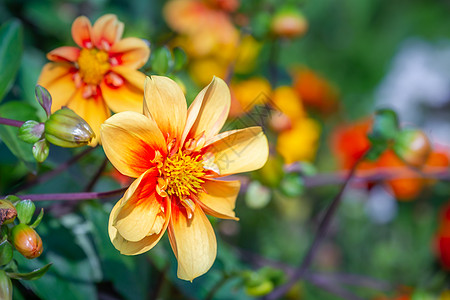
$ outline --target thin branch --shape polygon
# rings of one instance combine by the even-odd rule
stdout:
[[[25,122],[24,121],[20,121],[11,119],[3,118],[0,117],[0,124],[5,125],[17,127],[21,127]]]
[[[100,178],[107,165],[108,161],[105,157],[102,163],[99,167],[97,171],[88,184],[84,190],[84,192],[88,192],[92,191],[93,188],[97,182]]]
[[[11,192],[14,194],[21,191],[29,188],[38,184],[42,183],[59,174],[67,169],[73,164],[97,148],[95,147],[88,147],[88,148],[71,158],[65,162],[61,163],[57,168],[53,169],[53,170],[43,174],[36,177],[32,180],[24,184]]]
[[[313,276],[306,274],[305,280],[306,279],[312,284],[323,289],[324,290],[329,292],[342,298],[342,299],[353,300],[363,300],[363,299],[357,296],[348,290],[337,285],[332,284],[328,281],[321,277],[317,276]]]
[[[424,178],[448,181],[450,180],[450,170],[446,167],[427,167],[420,172],[412,172],[410,168],[406,167],[397,167],[393,168],[377,168],[373,170],[357,170],[357,173],[353,177],[352,182],[358,183],[373,182],[377,182],[385,180],[400,178]],[[324,173],[312,176],[308,176],[304,177],[305,187],[316,187],[339,184],[343,183],[348,175],[349,171],[337,171],[339,172],[328,173]],[[292,172],[299,171],[299,169],[290,167],[288,170]]]
[[[346,178],[337,195],[336,195],[327,209],[320,223],[313,241],[301,264],[296,270],[287,283],[278,287],[268,295],[264,299],[271,300],[278,299],[282,297],[300,278],[302,278],[312,262],[319,246],[325,237],[332,219],[341,201],[342,196],[344,192],[350,181],[355,173],[359,163],[365,159],[365,155],[364,155],[357,161],[356,161]]]
[[[93,192],[71,193],[63,193],[41,194],[17,195],[22,199],[28,199],[34,201],[56,201],[60,200],[69,201],[74,201],[96,199],[100,199],[107,198],[122,194],[129,187],[122,188],[105,192]]]

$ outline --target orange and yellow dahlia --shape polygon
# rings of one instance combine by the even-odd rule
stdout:
[[[239,181],[222,181],[221,177],[235,173],[251,171],[264,166],[268,156],[268,142],[260,127],[253,127],[219,133],[226,120],[230,107],[230,91],[223,80],[216,78],[200,92],[188,110],[183,92],[175,82],[165,77],[154,76],[146,80],[144,91],[144,113],[122,112],[111,117],[101,126],[101,137],[105,153],[113,165],[123,174],[137,179],[131,185],[111,211],[109,223],[109,233],[111,241],[122,254],[135,255],[149,250],[158,242],[167,229],[171,246],[178,260],[178,278],[192,280],[208,271],[216,257],[216,240],[214,231],[205,213],[216,217],[228,219],[237,219],[234,212],[235,202],[240,186]]]
[[[72,36],[74,41],[81,48],[68,46],[59,47],[48,53],[47,57],[51,62],[45,65],[38,80],[40,85],[44,86],[51,93],[53,100],[52,113],[64,106],[68,106],[89,123],[98,138],[93,141],[93,145],[97,143],[100,131],[100,125],[111,115],[110,109],[115,112],[128,110],[135,111],[142,111],[143,86],[145,79],[145,75],[137,70],[145,64],[150,54],[150,50],[146,42],[141,39],[132,37],[121,39],[124,27],[123,23],[119,21],[115,15],[109,14],[99,18],[93,26],[85,16],[78,17],[72,24]]]

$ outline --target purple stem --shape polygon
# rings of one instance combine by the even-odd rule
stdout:
[[[59,200],[72,201],[86,200],[93,199],[99,199],[111,197],[123,193],[128,187],[118,189],[114,190],[105,192],[93,192],[71,193],[63,193],[41,194],[17,195],[22,199],[28,199],[34,201],[55,201]]]
[[[3,118],[0,117],[0,124],[5,125],[17,127],[21,127],[25,122],[24,121],[20,121],[11,119]]]

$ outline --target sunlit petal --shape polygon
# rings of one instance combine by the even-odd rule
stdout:
[[[121,39],[123,32],[124,28],[124,24],[117,19],[116,15],[112,14],[106,14],[98,19],[94,24],[92,30],[92,39],[94,44],[97,48],[102,49],[108,51],[112,45]]]
[[[72,35],[73,39],[77,45],[83,48],[91,48],[93,45],[91,38],[91,24],[88,18],[84,16],[79,16],[81,17],[76,18],[73,23],[72,26]]]
[[[189,108],[188,113],[185,130],[183,134],[183,141],[186,137],[190,138],[194,138],[204,133],[207,141],[208,140],[220,131],[224,124],[228,115],[231,101],[229,88],[221,78],[214,77],[211,83],[199,93]]]
[[[110,109],[115,112],[128,111],[143,112],[143,95],[144,93],[143,88],[145,80],[145,75],[138,71],[123,67],[121,68],[114,68],[114,73],[107,74],[100,87],[105,101]],[[107,76],[117,76],[119,83],[114,86],[114,82],[110,83]]]
[[[111,163],[123,174],[132,177],[137,177],[153,166],[151,161],[155,156],[155,151],[160,151],[164,156],[166,153],[166,146],[164,138],[161,132],[154,121],[141,114],[134,112],[123,112],[114,115],[105,122],[102,126],[101,135],[104,151]]]
[[[169,225],[169,235],[172,248],[178,260],[178,267],[177,274],[180,279],[192,281],[196,277],[200,276],[208,271],[212,265],[216,257],[217,245],[214,231],[208,219],[200,207],[196,206],[191,219],[187,218],[183,208],[172,203],[172,216]]]
[[[61,47],[60,47],[53,50],[47,54],[47,58],[52,61],[59,62],[57,61],[64,62],[73,62],[77,61],[78,58],[80,53],[80,49],[75,47],[65,46]]]
[[[150,49],[147,43],[143,40],[138,38],[133,37],[129,37],[123,39],[112,45],[111,49],[109,53],[113,65],[118,65],[125,66],[130,68],[137,69],[143,66],[147,61],[149,57],[150,53]]]
[[[211,180],[207,180],[203,185],[203,187],[206,191],[206,193],[201,193],[199,197],[200,203],[205,213],[206,213],[215,217],[227,219],[233,219],[237,220],[234,210],[235,206],[235,202],[240,188],[240,181],[227,181]]]
[[[215,142],[208,147],[208,149],[214,156],[214,162],[219,169],[221,175],[225,175],[255,170],[262,167],[268,159],[268,143],[266,137],[262,131],[261,127],[249,127],[235,132]]]
[[[174,81],[169,78],[160,76],[154,76],[150,77],[147,77],[144,90],[145,90],[144,113],[155,121],[166,138],[173,138],[180,139],[186,122],[187,106],[184,95],[181,89]]]

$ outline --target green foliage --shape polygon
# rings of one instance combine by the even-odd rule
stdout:
[[[20,160],[26,163],[27,167],[31,168],[34,166],[30,163],[34,162],[34,158],[31,150],[31,146],[25,142],[17,139],[18,129],[13,127],[7,126],[0,126],[0,138],[14,155]],[[36,110],[31,105],[24,103],[20,101],[12,101],[4,104],[0,106],[0,116],[7,118],[18,120],[36,120]]]
[[[397,115],[394,110],[388,109],[381,109],[375,112],[374,120],[372,130],[368,135],[368,137],[371,143],[371,148],[368,154],[367,153],[367,158],[371,160],[376,160],[383,152],[394,144],[397,137],[400,131],[399,127],[399,123]]]
[[[13,248],[11,244],[7,240],[3,240],[0,244],[0,266],[6,265],[7,264],[12,260],[13,254]]]
[[[50,268],[52,264],[51,263],[42,267],[27,273],[21,273],[7,272],[7,275],[11,278],[21,280],[36,280],[42,277]]]
[[[173,63],[172,56],[172,54],[169,49],[165,46],[164,47],[158,48],[153,51],[150,58],[150,62],[152,70],[156,75],[163,75],[167,74],[172,67]]]
[[[2,100],[11,87],[13,83],[20,66],[23,49],[23,36],[22,27],[19,21],[14,20],[3,24],[0,28],[0,101]]]

